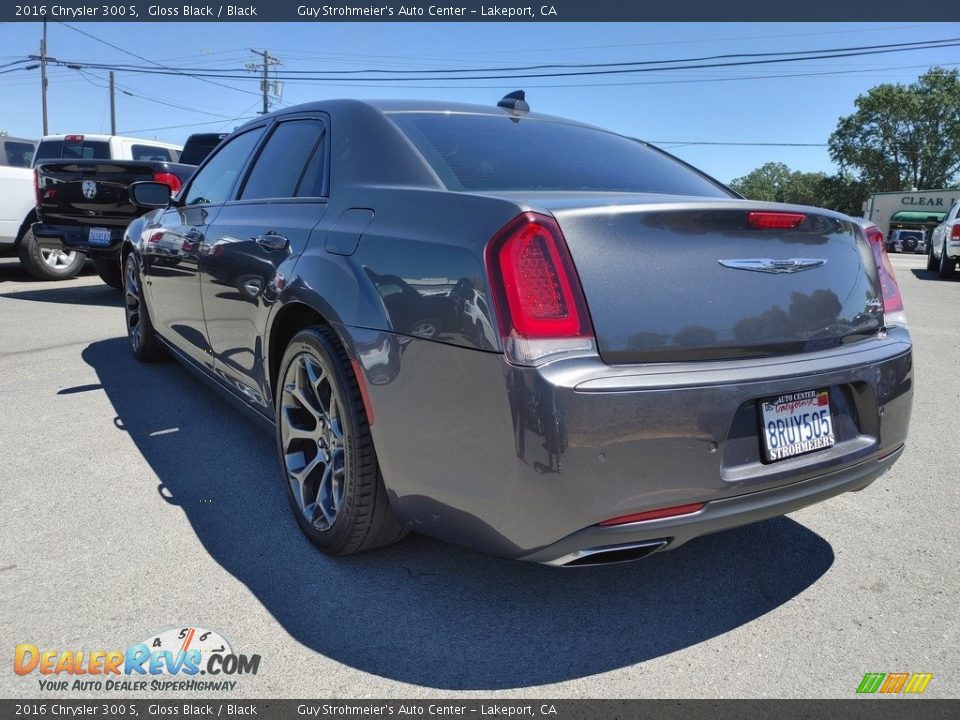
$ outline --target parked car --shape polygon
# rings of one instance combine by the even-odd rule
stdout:
[[[203,133],[187,139],[183,155],[171,148],[148,146],[122,139],[131,146],[137,159],[123,160],[91,157],[82,159],[42,160],[35,167],[37,187],[37,221],[32,226],[33,235],[41,247],[59,248],[92,259],[98,274],[105,283],[120,290],[122,285],[119,249],[125,228],[133,218],[143,212],[129,201],[128,188],[131,183],[142,180],[155,180],[168,185],[170,193],[176,193],[195,170],[197,165],[224,136],[220,134]],[[192,162],[175,162],[170,159],[176,155]]]
[[[949,210],[943,222],[934,229],[931,235],[930,247],[928,257],[927,270],[938,272],[939,277],[944,278],[953,277],[957,266],[960,261],[960,201],[956,201]]]
[[[34,140],[6,137],[0,137],[0,254],[8,254],[16,252],[19,240],[29,227],[25,228],[25,220],[30,214],[35,203],[31,166],[36,144]]]
[[[917,229],[898,229],[892,231],[887,242],[887,251],[896,252],[927,253],[927,245],[924,231]]]
[[[103,135],[44,135],[27,165],[22,164],[27,152],[25,144],[32,141],[15,141],[21,146],[13,153],[18,162],[7,170],[0,170],[0,181],[4,190],[0,203],[2,211],[0,230],[0,254],[17,254],[26,270],[35,277],[48,280],[66,279],[75,276],[84,265],[85,255],[82,250],[66,247],[51,237],[41,243],[31,229],[37,220],[36,209],[37,200],[35,175],[30,169],[43,160],[81,161],[86,159],[105,160],[157,160],[176,161],[181,146],[129,137]]]
[[[131,223],[123,243],[125,314],[131,350],[139,360],[154,361],[167,352],[204,376],[275,432],[281,479],[302,532],[326,553],[342,555],[393,542],[411,529],[502,556],[566,567],[633,560],[712,532],[779,515],[870,484],[902,456],[913,394],[912,344],[882,239],[845,215],[810,207],[749,201],[652,145],[576,122],[531,113],[521,95],[511,94],[497,108],[449,103],[332,101],[302,105],[260,117],[230,134],[171,201],[166,186],[150,181],[131,185],[133,202],[154,210]],[[457,332],[417,333],[437,307],[403,288],[449,288],[454,330],[467,313],[482,332]],[[174,268],[160,262],[152,249],[165,237],[191,246]],[[255,296],[231,291],[243,277],[259,279]],[[383,296],[391,277],[399,289]]]

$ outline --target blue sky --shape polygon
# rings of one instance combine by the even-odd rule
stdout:
[[[725,182],[770,161],[782,161],[798,171],[833,171],[826,147],[754,147],[681,144],[686,142],[825,143],[840,116],[852,112],[854,98],[881,82],[910,82],[930,66],[960,67],[960,47],[760,66],[650,73],[599,78],[374,83],[365,85],[286,81],[282,105],[333,97],[427,98],[493,104],[505,93],[523,86],[533,110],[575,118],[655,142]],[[410,70],[552,63],[591,63],[660,60],[729,53],[805,50],[932,40],[960,35],[959,23],[872,24],[792,23],[577,24],[573,23],[304,23],[291,24],[249,23],[78,23],[74,27],[114,45],[168,65],[180,67],[240,68],[256,59],[249,48],[265,49],[282,60],[284,70],[393,68]],[[182,143],[191,131],[229,130],[261,109],[257,79],[220,81],[240,89],[229,89],[190,78],[117,73],[117,85],[139,97],[117,94],[118,132]],[[109,132],[109,107],[105,71],[50,70],[49,111],[51,132]],[[0,75],[0,128],[15,136],[38,137],[42,129],[38,69]],[[144,64],[143,62],[58,23],[48,25],[48,54],[65,61]],[[0,65],[38,51],[41,24],[0,24]]]

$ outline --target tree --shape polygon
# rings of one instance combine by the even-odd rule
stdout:
[[[910,85],[884,84],[875,87],[855,100],[855,113],[840,119],[837,128],[829,140],[830,157],[843,168],[855,171],[858,177],[875,191],[892,191],[949,187],[960,175],[960,71],[935,67],[919,77],[918,81]]]
[[[869,186],[863,182],[844,174],[829,176],[821,172],[807,172],[793,171],[784,163],[770,162],[731,182],[729,186],[748,199],[809,205],[831,209],[858,217],[862,212],[863,202],[871,192]]]

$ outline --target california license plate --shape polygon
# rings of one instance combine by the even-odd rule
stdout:
[[[109,246],[111,243],[111,234],[108,228],[91,227],[89,230],[88,241],[89,245],[94,246]]]
[[[836,443],[830,410],[829,395],[826,389],[787,394],[761,401],[765,455],[768,461],[775,461],[833,446]]]

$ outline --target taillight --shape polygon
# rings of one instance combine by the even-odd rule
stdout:
[[[41,192],[38,169],[34,168],[33,172],[33,176],[35,193],[36,204],[39,208],[41,201]]]
[[[172,173],[164,172],[156,172],[153,176],[153,180],[167,185],[171,188],[171,195],[176,193],[181,189],[182,184],[178,176]]]
[[[799,213],[777,212],[757,212],[748,212],[747,217],[748,224],[755,228],[762,229],[793,229],[799,227],[807,217],[803,214]]]
[[[955,241],[960,240],[960,224],[955,224],[952,229],[950,237],[951,241]]]
[[[886,248],[882,231],[877,226],[869,226],[864,230],[871,247],[877,267],[883,298],[885,325],[906,325],[906,320],[902,298]]]
[[[534,365],[560,353],[582,353],[595,351],[594,333],[579,280],[560,228],[553,218],[527,211],[511,221],[492,238],[486,249],[486,263],[492,286],[505,352],[509,360],[517,364]]]

